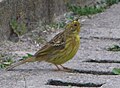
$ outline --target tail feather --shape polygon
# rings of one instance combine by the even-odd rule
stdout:
[[[7,67],[6,70],[8,70],[13,69],[13,68],[23,64],[27,62],[34,62],[36,60],[32,57],[27,59],[26,59],[15,63]]]

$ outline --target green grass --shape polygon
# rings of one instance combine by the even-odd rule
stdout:
[[[104,7],[90,6],[92,7],[84,6],[86,7],[74,6],[75,5],[71,6],[69,4],[68,8],[71,9],[69,10],[75,13],[76,14],[80,15],[81,16],[90,15],[103,12],[104,11]]]
[[[2,69],[6,68],[6,67],[11,65],[11,64],[15,62],[15,61],[12,60],[13,57],[7,57],[4,59],[0,59],[0,69]],[[27,53],[27,55],[22,57],[23,58],[18,61],[20,61],[28,58],[34,56],[31,54]]]
[[[7,58],[4,60],[0,60],[0,67],[1,69],[5,68],[13,63],[13,60],[11,58]]]
[[[25,23],[21,22],[20,24],[16,19],[12,19],[10,22],[10,25],[13,31],[19,36],[24,34],[25,32],[26,34],[27,29]]]
[[[53,22],[54,23],[49,24],[50,27],[55,29],[59,28],[63,28],[66,24],[65,22],[61,22],[57,23]]]
[[[116,45],[112,45],[114,46],[110,46],[108,49],[107,47],[107,51],[120,51],[120,46]]]
[[[116,4],[120,2],[120,0],[105,0],[105,1],[107,5],[108,6],[112,6],[110,5]]]
[[[19,61],[32,57],[33,55],[29,53],[26,54],[28,55],[21,57],[23,58],[19,60]]]
[[[119,75],[120,75],[120,68],[114,68],[112,71],[114,74]]]
[[[104,11],[105,11],[106,8],[114,4],[118,4],[116,3],[120,2],[120,0],[103,0],[105,1],[100,1],[102,2],[98,4],[100,5],[88,6],[83,7],[72,5],[68,3],[67,4],[68,9],[76,14],[80,15],[81,16],[86,16],[95,14],[100,13]],[[101,4],[106,4],[104,6]]]

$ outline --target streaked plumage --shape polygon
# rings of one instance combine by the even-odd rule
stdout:
[[[63,64],[74,57],[74,56],[78,50],[80,43],[80,39],[79,35],[80,29],[80,24],[79,22],[75,20],[75,21],[70,22],[72,23],[67,24],[64,31],[58,34],[52,39],[44,46],[38,51],[36,52],[32,58],[30,58],[23,60],[8,67],[7,70],[11,69],[19,65],[23,64],[27,62],[43,61],[45,61],[51,63],[57,66],[57,68],[60,69],[58,66],[59,65],[63,67],[64,68],[66,68],[61,65]]]

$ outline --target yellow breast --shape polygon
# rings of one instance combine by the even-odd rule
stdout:
[[[62,50],[61,51],[59,55],[59,58],[56,58],[56,62],[58,62],[55,64],[62,64],[73,58],[77,52],[79,48],[80,43],[80,39],[79,35],[77,35],[69,37],[66,41],[66,45],[64,49]]]

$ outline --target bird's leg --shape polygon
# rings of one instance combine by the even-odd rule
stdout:
[[[62,70],[68,71],[72,71],[72,69],[70,68],[65,67],[61,65],[60,66],[64,69]]]
[[[65,67],[61,65],[59,65],[63,68],[61,70],[60,67],[58,65],[54,64],[57,68],[57,71],[61,71],[59,70],[64,71],[71,71],[69,72],[74,71],[70,68]]]
[[[57,70],[62,70],[57,66],[59,65],[54,64],[57,68]]]

